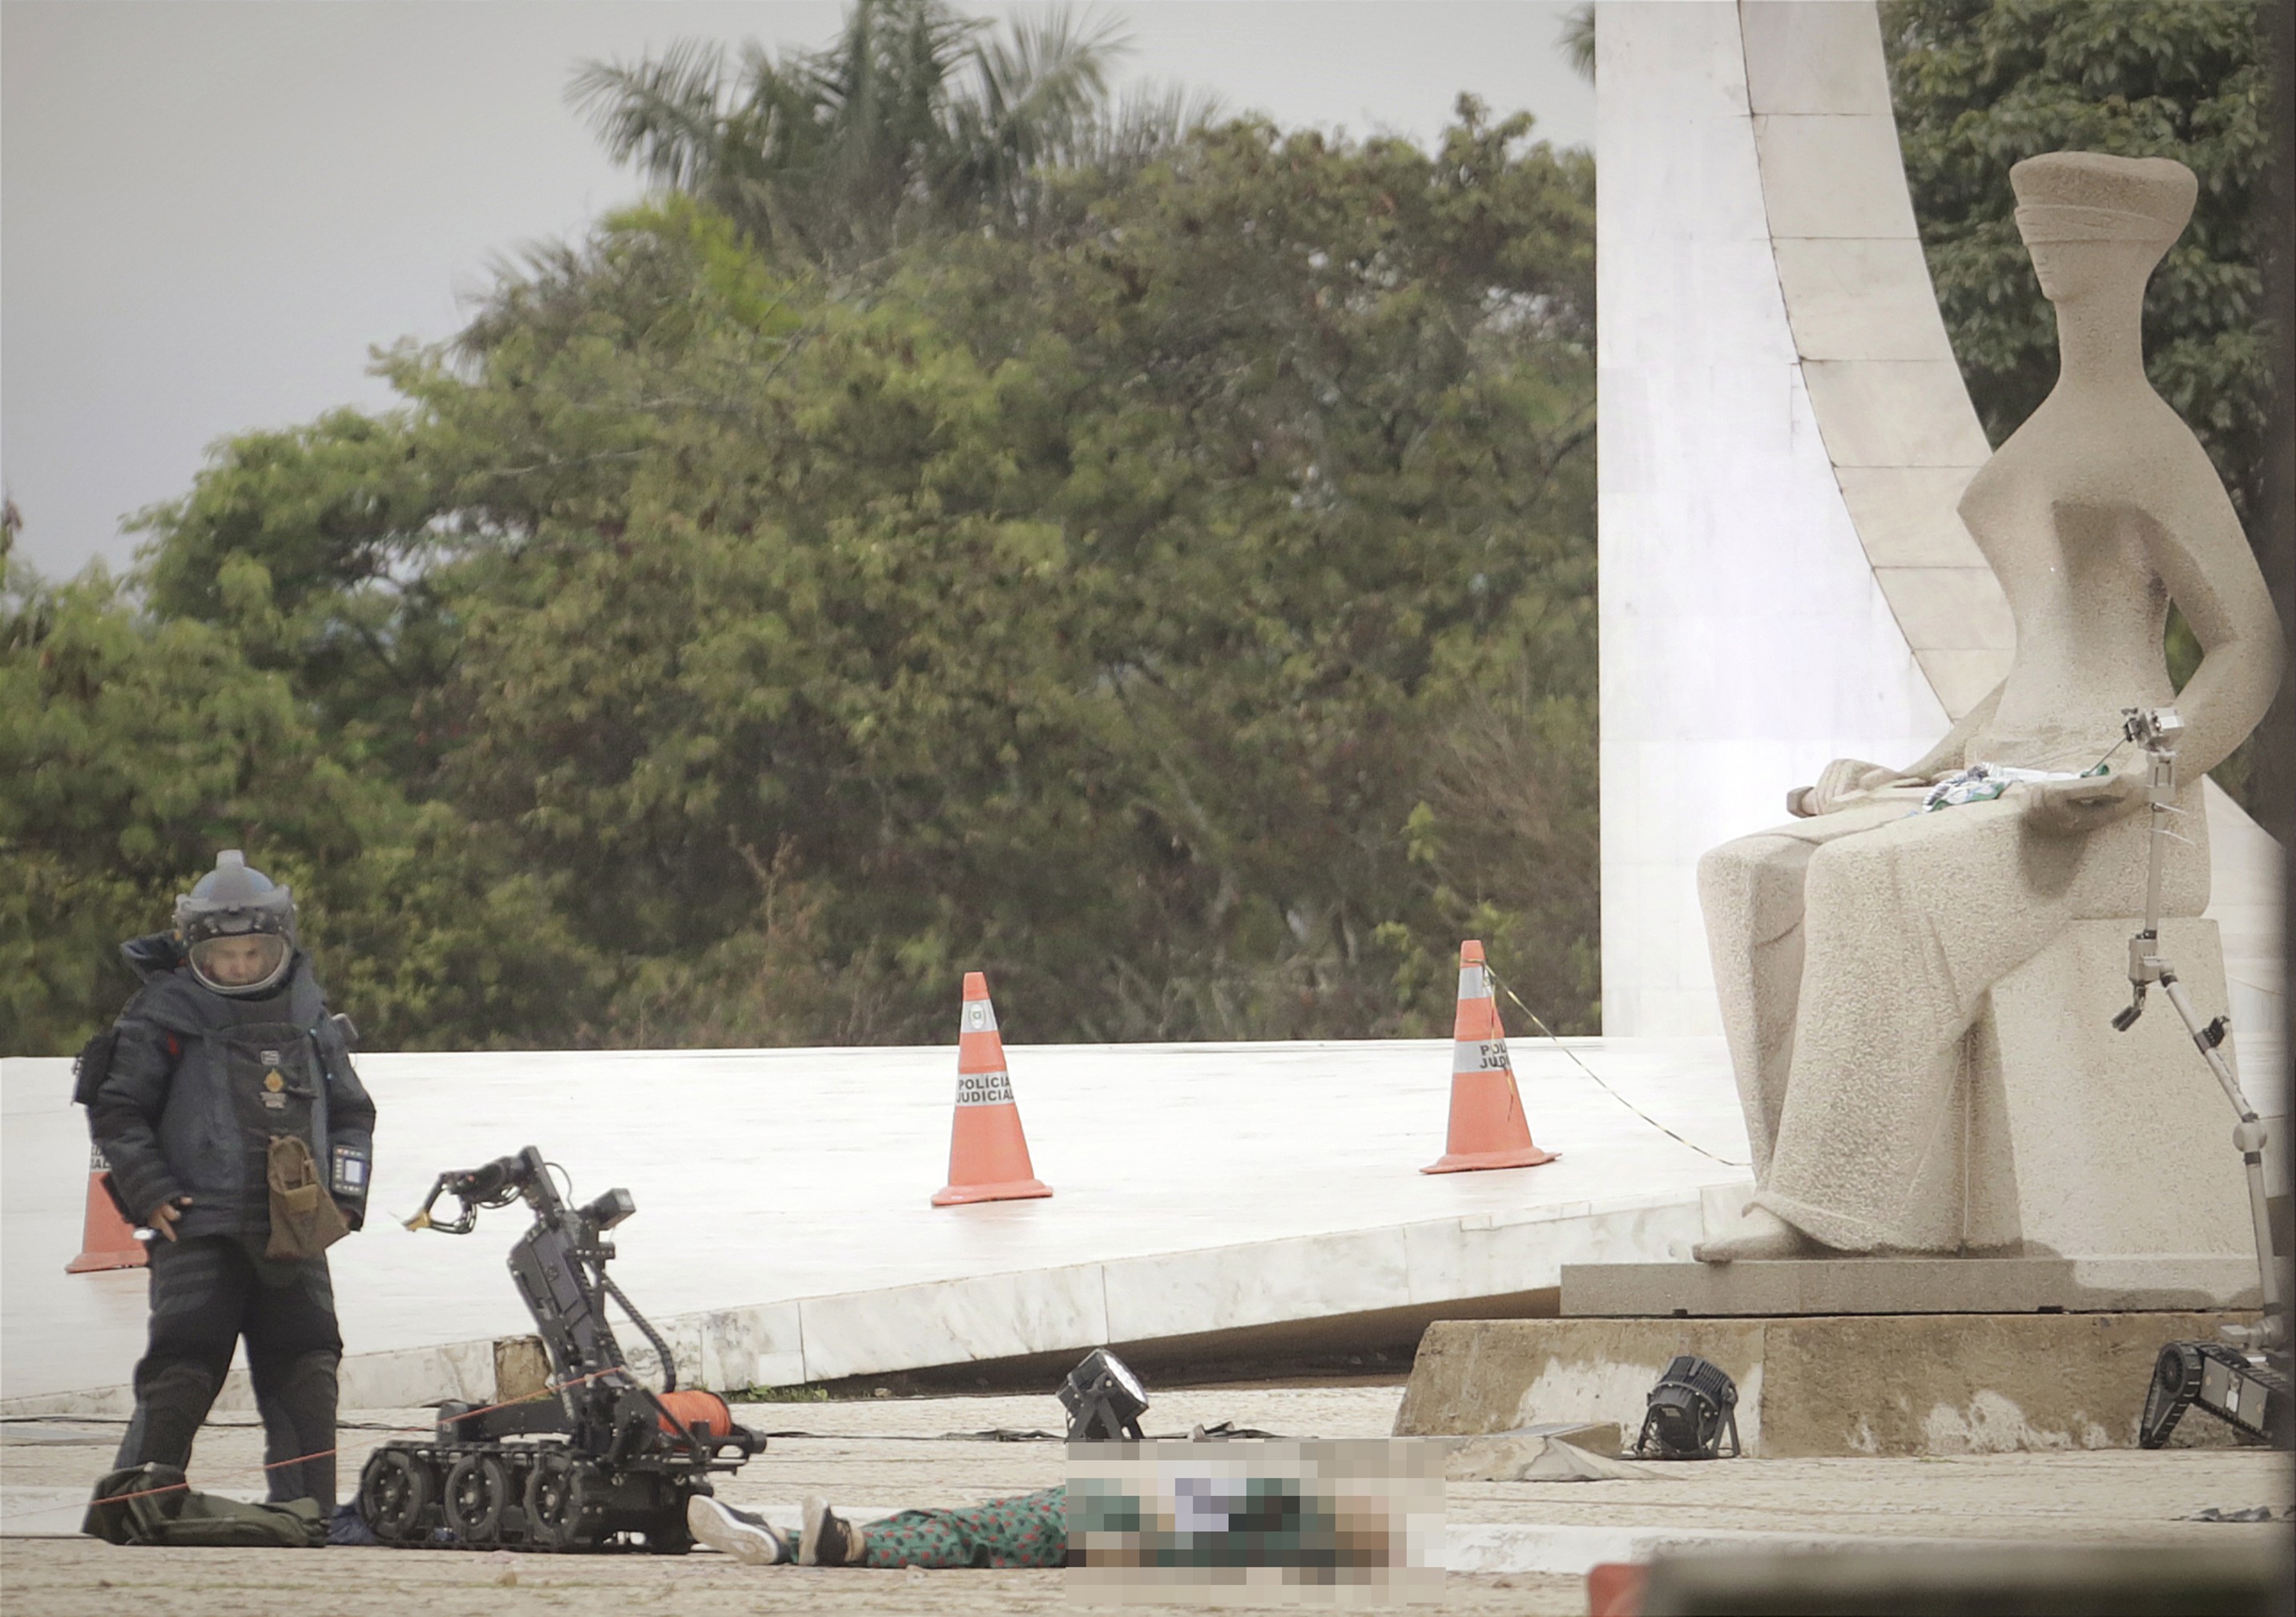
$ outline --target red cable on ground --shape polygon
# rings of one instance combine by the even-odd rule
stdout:
[[[624,1367],[611,1367],[548,1385],[535,1394],[465,1411],[462,1418],[487,1414],[535,1400],[542,1396],[562,1391],[621,1370]],[[103,1497],[102,1502],[121,1502],[192,1490],[188,1479],[182,1483]],[[340,1453],[340,1447],[260,1465],[262,1473]],[[422,1426],[386,1429],[393,1433],[415,1433],[427,1430]],[[41,1512],[18,1512],[12,1515],[0,1516],[0,1521],[13,1520]]]

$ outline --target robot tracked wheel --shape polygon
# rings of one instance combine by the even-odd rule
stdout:
[[[461,1235],[475,1229],[479,1211],[523,1200],[534,1211],[533,1224],[512,1247],[508,1268],[541,1337],[552,1370],[552,1396],[492,1408],[442,1404],[433,1441],[386,1443],[373,1453],[361,1477],[357,1509],[379,1540],[395,1546],[581,1552],[635,1549],[681,1555],[693,1546],[685,1517],[690,1498],[711,1491],[711,1473],[734,1471],[766,1447],[765,1439],[734,1423],[725,1399],[711,1392],[677,1389],[675,1359],[667,1343],[605,1273],[615,1247],[602,1236],[636,1212],[627,1191],[615,1187],[579,1208],[566,1202],[539,1150],[531,1146],[471,1170],[442,1172],[407,1227]],[[611,1297],[653,1346],[663,1367],[663,1389],[649,1388],[632,1373],[604,1311]],[[434,1219],[431,1210],[450,1194],[461,1207],[454,1219]]]

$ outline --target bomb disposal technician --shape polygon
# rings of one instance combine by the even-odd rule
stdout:
[[[134,1375],[135,1412],[115,1465],[184,1466],[242,1337],[266,1441],[270,1498],[335,1504],[337,1375],[341,1351],[325,1248],[364,1222],[375,1109],[352,1067],[344,1028],[330,1016],[308,957],[297,945],[292,895],[228,850],[176,907],[173,930],[122,945],[144,984],[115,1023],[83,1052],[76,1089],[122,1206],[149,1229],[149,1343]]]

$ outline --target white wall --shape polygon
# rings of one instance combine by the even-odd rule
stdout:
[[[1945,732],[1948,720],[1886,601],[1848,511],[1813,413],[1779,283],[1750,103],[1738,7],[1726,0],[1605,0],[1598,26],[1598,355],[1603,1014],[1608,1034],[1673,1037],[1719,1030],[1693,874],[1705,849],[1784,818],[1784,795],[1837,755],[1910,762]]]

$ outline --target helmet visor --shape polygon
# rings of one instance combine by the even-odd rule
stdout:
[[[285,971],[290,949],[286,939],[273,933],[243,932],[204,939],[189,945],[188,955],[193,973],[202,984],[221,993],[241,995],[259,991],[275,984]]]

